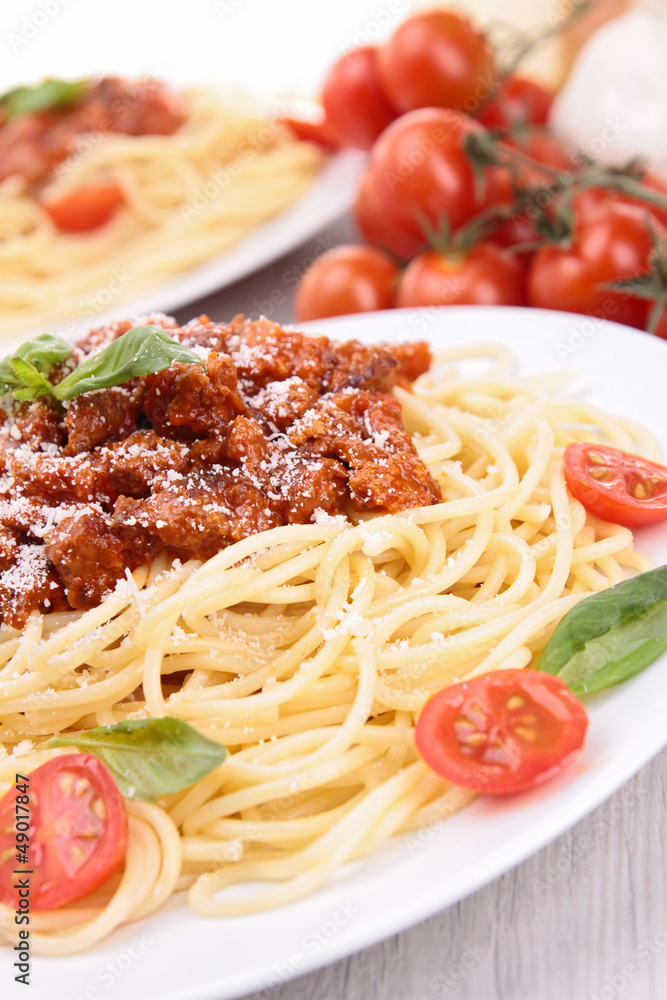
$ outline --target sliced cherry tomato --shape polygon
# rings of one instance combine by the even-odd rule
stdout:
[[[554,94],[536,81],[520,76],[511,75],[499,86],[491,99],[482,106],[476,118],[488,128],[514,128],[518,125],[546,125]]]
[[[382,239],[370,234],[357,203],[358,220],[364,234],[399,256],[404,256],[408,236],[412,237],[412,253],[425,243],[424,220],[437,230],[444,220],[453,231],[484,207],[484,199],[478,197],[474,171],[463,146],[465,134],[482,128],[470,118],[455,111],[435,108],[426,108],[405,114],[387,128],[374,145],[362,183],[363,198],[370,199],[370,211],[378,215],[378,228],[383,235]]]
[[[491,242],[481,242],[462,254],[442,254],[434,250],[425,251],[412,260],[404,272],[399,285],[396,304],[400,307],[459,304],[490,305],[524,305],[526,298],[526,274],[524,266],[519,258]]]
[[[651,524],[667,518],[667,467],[635,455],[610,447],[588,443],[574,443],[565,448],[564,459],[566,481],[573,496],[581,502],[586,509],[599,518],[626,526],[637,526]]]
[[[397,264],[386,254],[375,247],[351,245],[334,248],[319,257],[303,275],[295,296],[295,314],[298,322],[338,315],[386,309],[392,306],[394,284],[398,273]]]
[[[425,107],[455,108],[472,113],[493,88],[496,76],[493,54],[484,35],[478,31],[467,17],[452,10],[431,10],[411,17],[399,26],[391,38],[379,50],[379,65],[381,80],[390,99],[401,111],[408,111]]]
[[[417,748],[429,766],[451,782],[486,794],[506,794],[526,790],[556,775],[573,759],[583,746],[588,720],[582,704],[559,677],[526,669],[522,670],[501,670],[450,686],[437,694],[427,703],[418,720],[416,728]]]
[[[340,148],[341,143],[339,137],[324,116],[317,122],[286,117],[281,118],[283,124],[289,127],[298,140],[312,142],[322,146],[326,149],[333,150]]]
[[[369,150],[379,135],[399,115],[397,109],[390,102],[381,84],[378,69],[378,50],[374,45],[353,50],[341,57],[330,70],[323,89],[322,100],[327,121],[343,145]]]
[[[62,231],[76,233],[97,229],[107,223],[123,203],[124,199],[122,190],[114,181],[89,186],[72,191],[58,199],[44,203],[43,207],[56,225]]]
[[[604,287],[608,282],[635,274],[646,269],[652,242],[645,211],[636,206],[613,203],[608,206],[604,205],[577,221],[573,247],[545,246],[536,253],[529,272],[529,303],[535,306],[591,315],[642,328],[646,326],[648,307],[647,301],[631,294]]]
[[[18,904],[18,893],[13,872],[17,865],[17,819],[29,818],[28,866],[34,872],[30,877],[30,910],[38,911],[55,909],[85,896],[108,880],[119,867],[126,854],[128,825],[126,809],[119,791],[104,764],[95,756],[83,754],[65,754],[52,759],[30,773],[28,785],[28,799],[25,803],[15,785],[0,799],[0,902],[14,909]]]

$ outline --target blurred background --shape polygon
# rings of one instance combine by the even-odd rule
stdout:
[[[437,5],[430,0],[198,0],[169,5],[160,0],[6,0],[0,7],[0,92],[50,76],[71,80],[88,76],[152,77],[175,85],[212,84],[233,102],[247,98],[262,113],[311,121],[324,113],[319,102],[325,80],[344,55],[386,42],[409,16]],[[575,153],[591,158],[615,169],[639,159],[655,175],[650,182],[667,197],[667,0],[461,0],[455,5],[489,36],[498,68],[509,66],[522,38],[549,35],[520,65],[518,75],[540,82],[557,95],[549,113],[550,95],[542,120],[529,119],[539,146],[546,128],[547,153],[537,154],[518,119],[509,122],[524,151],[554,169],[569,170]],[[293,291],[312,259],[341,244],[358,243],[362,236],[405,262],[415,255],[372,234],[362,222],[360,178],[363,158],[372,145],[349,141],[340,144],[361,147],[331,156],[312,190],[293,204],[291,214],[269,218],[268,229],[255,226],[245,241],[196,259],[197,268],[146,282],[146,298],[140,276],[130,291],[114,294],[111,312],[131,299],[135,314],[159,308],[171,312],[190,302],[185,314],[203,310],[216,317],[240,310],[265,313],[285,323],[331,315],[329,307],[315,316],[292,309]],[[61,288],[57,283],[46,292],[42,278],[28,290],[46,304],[47,318],[104,316],[112,282],[105,277],[94,288],[95,309],[56,310]],[[542,302],[530,290],[481,304],[527,304],[596,315],[592,302],[577,300],[563,306],[559,293]],[[530,285],[536,227],[526,237],[493,235],[504,246],[519,245]],[[437,293],[434,302],[480,304],[479,289],[472,295]],[[603,314],[645,329],[646,302],[632,316]],[[604,272],[604,281],[637,276],[636,267]],[[15,294],[8,265],[0,275],[0,301],[3,285]],[[543,171],[523,182],[545,185],[550,171]],[[358,312],[354,304],[337,302],[337,312]],[[467,219],[453,220],[451,211],[447,221],[454,231]],[[278,289],[279,302],[273,304],[265,289]],[[396,304],[373,299],[366,309]],[[7,327],[7,333],[19,329],[19,314]],[[644,267],[648,257],[643,247],[638,258]],[[570,15],[582,5],[586,10],[574,19]],[[274,175],[263,191],[276,187]],[[602,284],[598,274],[590,288]],[[444,201],[437,211],[448,214]],[[526,212],[516,202],[515,214]]]
[[[50,74],[68,77],[109,72],[135,74],[142,70],[178,81],[227,81],[262,97],[312,97],[322,82],[328,67],[345,49],[384,40],[411,12],[435,5],[416,0],[205,0],[171,4],[158,0],[97,0],[93,3],[82,0],[6,0],[0,7],[0,90]],[[483,24],[501,21],[520,28],[561,22],[573,8],[573,0],[463,0],[453,6],[469,11]],[[581,40],[600,22],[622,12],[632,0],[600,0],[594,11],[557,42],[545,47],[525,67],[553,84],[560,82]]]

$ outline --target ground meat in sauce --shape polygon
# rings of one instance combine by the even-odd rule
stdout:
[[[57,165],[76,152],[77,142],[83,135],[113,132],[138,136],[149,134],[172,135],[183,123],[187,114],[184,98],[159,81],[152,79],[132,81],[109,77],[92,83],[77,101],[68,106],[13,118],[3,123],[0,117],[0,183],[11,176],[20,176],[31,187],[45,183]]]
[[[170,335],[198,353],[208,366],[174,364],[168,369],[124,385],[79,396],[61,413],[46,400],[17,405],[0,426],[0,598],[5,623],[21,627],[32,609],[87,608],[97,605],[125,573],[167,551],[177,557],[205,559],[248,535],[288,523],[310,523],[317,510],[337,515],[348,510],[390,512],[440,502],[440,492],[403,426],[400,403],[389,394],[396,383],[408,384],[430,366],[427,344],[365,345],[355,341],[340,343],[283,329],[265,319],[253,323],[237,316],[230,325],[214,324],[205,316],[181,328],[166,317],[155,319]],[[54,380],[129,329],[130,322],[118,322],[90,333],[76,348],[72,360],[51,375]]]

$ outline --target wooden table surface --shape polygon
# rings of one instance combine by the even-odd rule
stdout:
[[[448,910],[374,947],[270,991],[272,1000],[477,1000],[667,1000],[667,844],[667,749],[589,817],[518,867]],[[312,258],[332,246],[355,239],[350,219],[344,219],[293,253],[243,281],[176,313],[182,322],[202,312],[223,321],[242,311],[253,318],[262,313],[280,322],[293,322],[292,301],[297,279]],[[266,990],[244,1000],[268,1000]]]

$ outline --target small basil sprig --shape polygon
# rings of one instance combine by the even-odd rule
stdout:
[[[542,652],[537,665],[538,670],[561,677],[573,693],[579,696],[595,692],[627,680],[652,663],[667,647],[667,566],[662,566],[585,598],[565,615]]]
[[[49,78],[33,86],[21,86],[14,88],[0,96],[0,104],[7,120],[25,115],[37,113],[55,107],[64,107],[75,102],[83,93],[90,82],[86,79],[75,81],[68,81]]]
[[[47,335],[24,344],[14,355],[6,357],[0,364],[0,393],[11,392],[18,400],[29,401],[45,395],[64,402],[86,392],[123,384],[131,379],[168,368],[174,361],[206,367],[200,357],[174,340],[160,327],[153,325],[132,328],[98,353],[89,358],[57,384],[49,383],[41,372],[56,362],[70,356],[72,348],[63,341]]]
[[[72,352],[72,346],[60,338],[47,334],[43,334],[25,343],[18,348],[14,355],[5,357],[0,363],[0,393],[12,392],[18,399],[33,399],[37,395],[51,392],[49,385],[40,373],[50,368],[55,364],[68,358]]]
[[[51,747],[73,746],[80,750],[94,754],[106,765],[125,798],[155,802],[157,797],[179,791],[194,784],[221,764],[227,758],[227,750],[222,746],[204,737],[190,725],[176,718],[165,717],[160,719],[130,720],[68,736],[54,737],[48,742]]]

